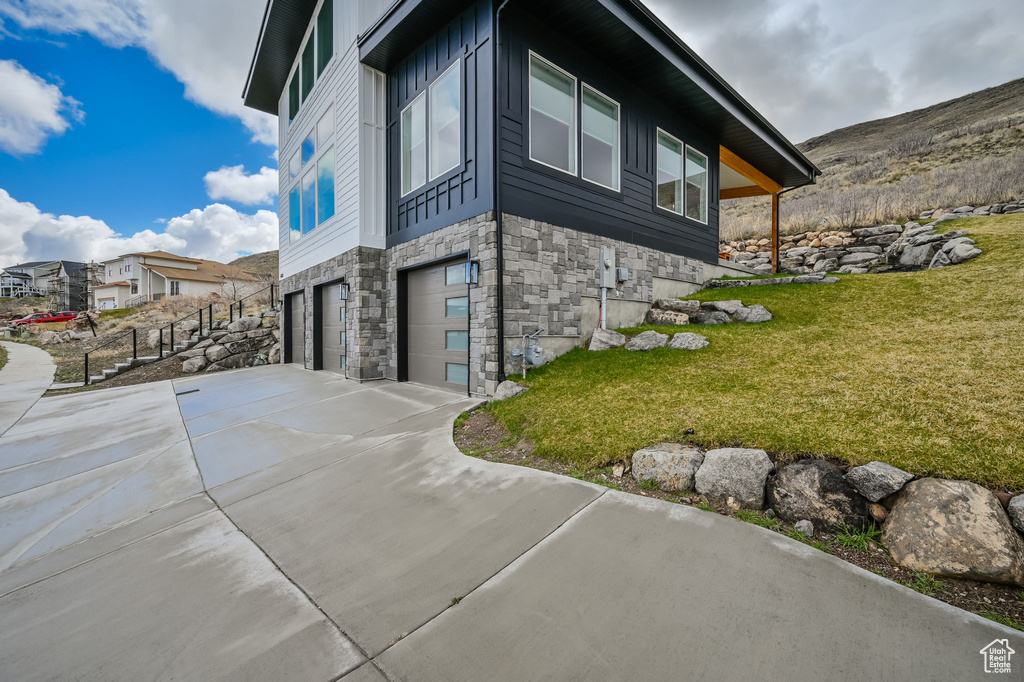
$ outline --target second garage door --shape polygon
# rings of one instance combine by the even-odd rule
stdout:
[[[304,345],[305,335],[304,296],[303,292],[289,294],[289,305],[288,336],[290,355],[290,362],[304,366]]]
[[[408,377],[410,381],[446,388],[465,391],[469,386],[468,352],[469,346],[469,302],[465,260],[426,267],[409,272],[407,282],[407,359]]]
[[[347,369],[346,302],[342,297],[342,282],[325,285],[321,288],[320,320],[322,336],[321,341],[321,369],[344,374]]]

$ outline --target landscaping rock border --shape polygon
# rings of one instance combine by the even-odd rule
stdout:
[[[277,309],[267,309],[256,315],[239,318],[233,321],[218,321],[208,336],[190,349],[174,356],[183,360],[182,371],[188,373],[203,371],[212,372],[268,364],[277,364],[281,362],[280,333]]]

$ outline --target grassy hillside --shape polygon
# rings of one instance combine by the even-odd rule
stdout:
[[[752,325],[662,327],[659,332],[695,331],[709,338],[711,345],[694,353],[661,348],[647,353],[619,349],[597,353],[578,349],[529,374],[530,391],[520,397],[487,407],[511,432],[529,437],[536,444],[535,455],[582,467],[598,467],[617,461],[643,447],[665,441],[694,441],[707,446],[737,445],[763,448],[782,462],[804,455],[842,458],[854,465],[878,459],[916,473],[968,479],[997,488],[1024,490],[1024,368],[1015,339],[1024,338],[1024,275],[1018,255],[1024,247],[1024,214],[950,221],[944,229],[968,229],[985,254],[965,264],[931,271],[843,276],[840,283],[708,290],[693,296],[700,300],[742,299],[745,304],[763,304],[776,315],[774,321]]]
[[[968,204],[977,206],[1024,197],[1024,78],[916,111],[851,126],[812,139],[798,145],[824,172],[817,185],[787,193],[782,202],[783,231],[793,233],[824,227],[835,229],[904,221],[927,209]],[[766,197],[722,202],[722,237],[728,239],[767,236],[771,207]]]
[[[241,257],[233,261],[229,264],[249,271],[258,274],[270,276],[272,281],[277,281],[278,277],[278,258],[279,252],[276,250]]]

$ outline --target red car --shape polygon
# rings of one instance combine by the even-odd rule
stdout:
[[[37,324],[59,322],[66,322],[76,318],[78,313],[66,311],[60,312],[53,312],[33,314],[19,319],[14,320],[9,323],[12,326],[18,326],[30,324]]]

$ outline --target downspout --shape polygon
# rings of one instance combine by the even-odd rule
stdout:
[[[503,0],[496,11],[494,25],[495,48],[494,52],[492,85],[494,89],[493,98],[493,135],[494,153],[493,188],[495,212],[497,247],[497,317],[498,339],[498,382],[506,380],[505,366],[503,278],[504,270],[503,239],[503,217],[501,201],[501,103],[500,70],[502,40],[500,26],[501,13],[510,0]]]

